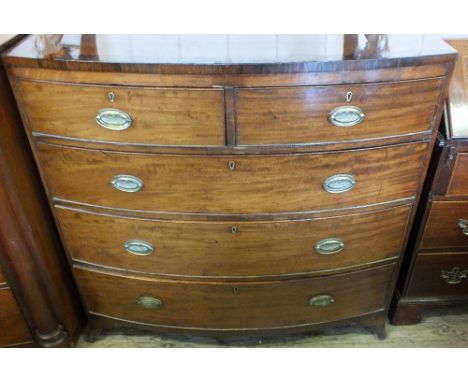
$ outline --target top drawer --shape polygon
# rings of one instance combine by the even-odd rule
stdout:
[[[390,83],[351,85],[287,87],[269,88],[240,88],[236,90],[237,126],[237,144],[242,145],[275,144],[285,144],[321,142],[348,141],[396,136],[426,131],[431,128],[431,123],[437,104],[442,83],[441,79]]]
[[[18,89],[33,131],[46,134],[89,140],[124,143],[168,145],[225,145],[224,113],[224,93],[222,89],[145,88],[141,87],[96,86],[70,85],[24,81],[19,81]]]

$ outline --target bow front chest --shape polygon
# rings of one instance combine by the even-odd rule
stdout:
[[[359,325],[373,329],[380,336],[384,336],[385,317],[400,265],[400,259],[425,174],[456,52],[444,43],[416,36],[409,38],[381,35],[283,36],[161,36],[50,35],[29,37],[3,57],[63,243],[89,318],[90,333],[106,327],[138,327],[165,331],[223,335],[306,330],[328,325]]]

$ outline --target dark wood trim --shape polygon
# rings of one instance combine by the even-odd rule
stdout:
[[[82,323],[82,315],[73,280],[66,264],[66,260],[53,223],[44,193],[22,125],[4,69],[0,66],[0,94],[2,107],[0,111],[0,124],[2,132],[0,143],[0,179],[3,185],[0,191],[0,207],[2,219],[0,226],[0,262],[17,301],[38,346],[72,346],[77,339]]]

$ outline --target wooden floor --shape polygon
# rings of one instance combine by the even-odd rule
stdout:
[[[357,329],[332,329],[324,331],[320,334],[305,334],[289,336],[281,336],[265,338],[249,338],[226,341],[212,338],[185,336],[161,336],[140,332],[128,332],[106,331],[100,339],[93,343],[88,342],[81,336],[77,347],[147,347],[156,348],[169,347],[182,348],[205,347],[293,347],[300,348],[323,347],[456,347],[468,347],[468,308],[445,311],[428,312],[422,315],[423,319],[420,324],[408,326],[393,326],[387,323],[387,339],[381,341],[365,330]]]

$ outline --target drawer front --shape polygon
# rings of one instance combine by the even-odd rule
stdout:
[[[96,86],[79,86],[23,81],[17,85],[33,131],[47,134],[98,141],[164,145],[225,145],[224,113],[224,92],[219,89],[178,89]],[[109,100],[110,94],[114,94],[114,103]]]
[[[468,253],[433,253],[429,254],[418,254],[408,289],[407,295],[417,297],[457,296],[464,295],[468,295]]]
[[[452,196],[464,196],[468,195],[468,153],[457,153],[454,166],[447,191],[447,195]]]
[[[262,276],[303,273],[355,266],[399,256],[410,209],[408,205],[377,212],[311,220],[268,222],[210,222],[156,221],[99,215],[62,208],[56,209],[64,237],[73,259],[109,267],[152,273],[191,276],[233,277]]]
[[[327,86],[315,86],[243,89],[236,89],[237,123],[237,142],[242,145],[269,144],[283,144],[346,141],[404,135],[429,130],[441,90],[442,79],[380,84]],[[333,124],[329,119],[333,110],[335,117]],[[350,106],[355,109],[343,109]],[[358,122],[363,117],[362,121]]]
[[[53,195],[62,199],[115,208],[198,213],[231,213],[236,214],[320,210],[383,202],[414,196],[421,170],[421,163],[427,146],[424,142],[376,149],[347,151],[337,153],[252,156],[202,156],[133,154],[69,148],[40,143],[40,154]],[[332,191],[340,189],[346,192],[326,192],[324,184]],[[131,192],[119,191],[114,187],[123,188]]]
[[[82,268],[75,268],[75,273],[86,304],[90,312],[142,323],[178,327],[212,329],[251,329],[301,325],[338,320],[371,312],[384,308],[386,293],[394,268],[393,264],[370,270],[335,276],[287,281],[264,282],[214,283],[175,282],[144,278],[132,278],[89,271]]]
[[[431,207],[419,248],[425,250],[430,249],[451,248],[468,247],[468,202],[464,202],[458,201],[454,202],[450,201],[433,201]]]
[[[31,335],[29,330],[19,309],[11,291],[9,288],[0,289],[0,346],[10,346],[28,343],[32,342]]]

